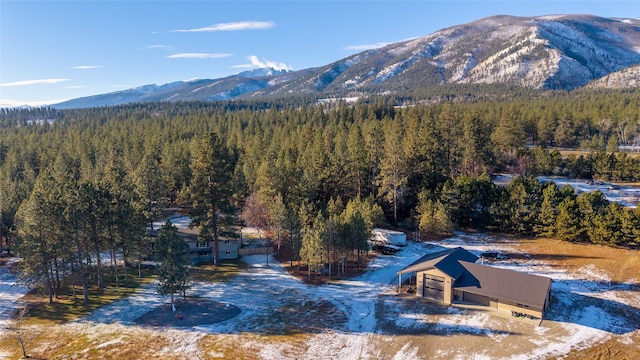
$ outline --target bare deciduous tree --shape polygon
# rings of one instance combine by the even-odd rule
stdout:
[[[9,337],[15,340],[20,347],[23,358],[31,358],[27,353],[27,346],[38,336],[38,332],[34,328],[27,325],[26,320],[29,308],[27,304],[24,304],[16,309],[13,317],[8,323],[5,328],[9,334]]]

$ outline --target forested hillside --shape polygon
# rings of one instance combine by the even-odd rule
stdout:
[[[640,181],[640,158],[616,152],[618,144],[632,145],[640,136],[640,93],[636,91],[549,93],[532,98],[520,97],[499,101],[463,101],[396,107],[394,99],[379,99],[369,103],[297,106],[287,106],[285,102],[262,103],[216,102],[153,103],[80,110],[26,109],[4,110],[0,113],[0,206],[3,235],[22,252],[46,261],[42,268],[29,270],[34,282],[57,274],[54,270],[67,260],[81,265],[88,254],[109,250],[133,261],[146,256],[145,227],[168,202],[195,208],[194,172],[202,172],[203,139],[213,132],[222,142],[218,153],[229,159],[212,166],[212,176],[223,171],[228,184],[223,216],[243,213],[246,220],[259,218],[277,234],[278,245],[289,246],[295,258],[299,255],[309,263],[321,262],[323,249],[341,249],[354,257],[366,248],[366,240],[353,239],[359,229],[381,224],[438,233],[461,227],[622,245],[640,242],[640,213],[606,201],[601,193],[577,194],[571,189],[537,182],[531,175],[547,174],[622,181]],[[507,172],[521,175],[505,188],[492,184],[490,173]],[[546,147],[580,147],[589,151],[585,156],[562,158],[559,152]]]

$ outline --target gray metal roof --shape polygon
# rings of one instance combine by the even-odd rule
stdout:
[[[453,288],[474,294],[487,296],[493,298],[511,301],[517,304],[521,304],[542,309],[546,301],[547,295],[550,290],[552,279],[546,277],[529,274],[517,271],[492,267],[459,260],[459,263],[465,270],[462,276],[455,282]]]
[[[525,273],[512,270],[503,269],[477,264],[478,257],[460,247],[452,249],[446,249],[438,252],[427,254],[397,273],[399,275],[407,273],[418,272],[435,268],[445,273],[454,279],[453,288],[471,293],[509,301],[537,308],[543,308],[552,282],[550,278]]]
[[[453,278],[456,279],[461,276],[464,270],[457,261],[462,260],[472,262],[478,261],[478,257],[460,247],[451,249],[446,249],[438,252],[427,254],[397,273],[398,275],[402,274],[427,270],[432,268],[436,268]]]

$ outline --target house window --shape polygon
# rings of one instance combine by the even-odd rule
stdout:
[[[227,254],[225,255],[231,255],[231,252],[229,251],[224,252]]]
[[[230,240],[226,240],[225,243],[227,245],[231,244],[230,243]]]
[[[208,246],[208,242],[204,241],[203,242],[199,241],[197,243],[197,248],[207,248]]]

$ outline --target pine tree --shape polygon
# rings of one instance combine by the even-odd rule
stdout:
[[[556,235],[559,239],[567,241],[575,241],[579,239],[581,233],[579,208],[575,200],[571,198],[565,198],[558,206],[558,213],[555,226],[556,231]]]
[[[462,155],[462,150],[459,145],[460,140],[463,138],[463,133],[460,119],[457,110],[453,107],[451,103],[446,103],[442,108],[437,120],[440,147],[444,156],[445,167],[451,176],[455,176],[461,172],[460,162]]]
[[[166,203],[166,197],[168,193],[168,187],[165,180],[162,176],[159,160],[159,156],[154,152],[144,154],[142,161],[134,173],[133,180],[137,205],[144,215],[149,226],[151,227],[153,222],[160,214]]]
[[[368,245],[368,241],[371,231],[367,229],[367,225],[362,213],[354,206],[348,207],[343,211],[342,218],[342,224],[345,229],[344,233],[346,234],[349,241],[351,250],[356,250],[358,269],[360,269],[361,263],[361,255],[363,251],[367,251],[369,249]]]
[[[483,138],[483,134],[481,121],[477,116],[464,117],[461,145],[462,149],[461,168],[462,174],[476,177],[483,173],[486,169],[486,162],[482,155],[488,151],[487,147],[488,139]]]
[[[595,225],[593,220],[597,216],[604,214],[608,205],[608,202],[601,191],[594,191],[592,192],[582,192],[577,197],[577,201],[580,213],[581,226],[583,238],[586,234],[586,238],[592,241],[591,237],[593,233]]]
[[[402,130],[400,126],[397,122],[391,122],[388,126],[388,130],[386,133],[384,147],[384,155],[381,162],[379,181],[380,192],[389,203],[391,205],[394,223],[398,221],[398,213],[400,205],[403,199],[404,191],[408,180],[405,167],[402,145]]]
[[[234,176],[237,156],[225,146],[215,133],[210,133],[196,144],[191,164],[192,178],[186,194],[191,205],[189,212],[193,219],[193,224],[199,227],[201,234],[208,234],[213,242],[214,264],[219,265],[218,243],[221,229],[227,221],[232,219],[236,210],[233,197],[237,186]]]
[[[418,213],[418,224],[420,230],[427,233],[433,233],[437,234],[448,233],[453,230],[453,225],[450,219],[447,211],[443,205],[439,200],[434,201],[428,198],[425,192],[420,194],[420,201],[417,209]]]
[[[56,276],[57,262],[61,257],[60,252],[65,250],[58,246],[63,233],[60,226],[61,224],[59,216],[63,213],[63,203],[54,180],[49,171],[45,171],[37,178],[33,191],[27,200],[20,207],[16,215],[16,226],[18,230],[18,237],[16,243],[16,251],[22,258],[20,265],[20,281],[28,285],[45,285],[49,298],[49,303],[53,302],[59,282]]]
[[[85,182],[79,185],[76,214],[78,220],[79,238],[82,240],[86,253],[92,252],[96,262],[98,288],[102,291],[105,286],[103,275],[102,252],[108,247],[104,237],[107,235],[106,228],[109,218],[108,210],[109,206],[107,203],[109,194],[103,186],[89,182]]]
[[[534,227],[534,231],[538,236],[552,238],[555,236],[556,230],[556,221],[558,214],[557,208],[559,201],[559,195],[557,187],[555,183],[551,183],[544,188],[541,206],[537,221]]]
[[[274,238],[272,239],[275,243],[279,253],[282,243],[285,241],[286,235],[287,210],[281,196],[278,195],[270,202],[268,212],[269,210],[269,227],[272,233]]]
[[[71,155],[63,151],[58,156],[54,165],[53,175],[57,182],[61,186],[62,196],[65,200],[65,208],[63,214],[63,221],[65,232],[65,246],[71,254],[70,259],[72,272],[71,279],[79,281],[82,290],[83,300],[85,304],[89,302],[88,287],[90,262],[86,260],[91,258],[88,248],[89,244],[89,239],[81,233],[81,228],[84,205],[81,195],[81,190],[80,181],[81,175],[80,170],[80,159],[74,159]],[[75,300],[75,287],[73,292]]]
[[[172,308],[174,304],[174,294],[184,292],[188,287],[189,278],[188,265],[188,246],[184,240],[177,234],[177,229],[169,219],[160,230],[157,237],[157,248],[158,260],[160,263],[158,293],[161,295],[170,295]]]
[[[356,197],[360,199],[366,190],[367,170],[369,167],[367,153],[365,147],[365,141],[361,129],[358,125],[354,125],[351,129],[347,144],[347,148],[349,152],[349,159],[348,164],[349,168],[348,173],[349,180],[356,186]]]
[[[533,227],[538,215],[539,208],[540,184],[538,180],[534,178],[526,178],[519,176],[513,179],[508,185],[506,189],[509,197],[507,204],[500,204],[507,207],[509,214],[509,231],[518,234],[529,234],[533,231]]]
[[[607,245],[620,245],[625,239],[623,228],[623,214],[625,210],[618,203],[612,202],[606,207],[605,211],[596,215],[592,219],[592,226],[587,230],[587,234],[590,240],[595,243]]]
[[[518,112],[513,108],[511,107],[503,110],[502,115],[491,137],[498,150],[513,155],[515,154],[515,150],[523,146],[526,140],[526,135],[520,121]]]
[[[286,208],[285,222],[285,226],[288,242],[290,249],[290,266],[293,267],[293,260],[300,260],[300,250],[302,243],[302,230],[299,216],[296,213],[290,206]]]
[[[316,217],[311,226],[305,229],[302,241],[302,246],[300,252],[300,258],[307,263],[308,269],[308,276],[311,277],[311,272],[315,273],[323,267],[323,254],[325,247],[328,228],[327,227],[327,221],[320,212]]]

